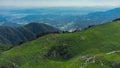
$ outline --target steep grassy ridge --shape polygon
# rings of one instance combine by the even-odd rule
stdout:
[[[0,66],[6,68],[119,68],[120,60],[120,21],[116,21],[114,22],[105,24],[97,26],[92,27],[86,30],[84,30],[80,32],[73,33],[57,34],[51,34],[41,37],[38,39],[21,45],[13,48],[13,49],[3,52],[1,56],[0,57]],[[61,58],[65,56],[60,54],[60,53],[67,52],[64,54],[68,54],[68,53],[72,55],[69,59]],[[51,53],[50,52],[52,48],[56,52],[53,54]],[[65,46],[64,49],[58,49],[62,47],[59,46]],[[50,55],[54,55],[56,56],[53,56],[49,57],[48,52]],[[55,54],[59,54],[57,57]],[[61,50],[61,52],[60,52],[57,50]]]

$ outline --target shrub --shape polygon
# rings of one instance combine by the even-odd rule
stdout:
[[[69,50],[67,46],[68,45],[60,45],[62,46],[58,45],[60,46],[53,46],[49,51],[47,54],[47,57],[52,58],[57,58],[66,59],[70,59],[72,56],[72,54]]]

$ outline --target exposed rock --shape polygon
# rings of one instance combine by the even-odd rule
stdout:
[[[120,68],[120,61],[116,61],[112,64],[112,68]]]

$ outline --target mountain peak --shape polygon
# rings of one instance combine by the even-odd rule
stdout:
[[[114,20],[112,21],[119,21],[120,19],[120,18],[118,18]]]

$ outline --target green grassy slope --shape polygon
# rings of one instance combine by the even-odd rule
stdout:
[[[117,68],[118,64],[115,64],[120,61],[120,51],[119,53],[120,47],[120,21],[116,21],[116,22],[104,24],[103,25],[95,26],[86,30],[84,30],[80,32],[73,33],[57,34],[51,34],[41,37],[38,39],[21,45],[13,48],[13,49],[3,52],[1,56],[0,57],[0,66],[6,68],[113,68]],[[72,58],[71,58],[67,60],[59,58],[57,59],[53,59],[45,57],[45,56],[48,52],[53,46],[62,46],[65,45],[67,46],[67,50],[73,55]]]

